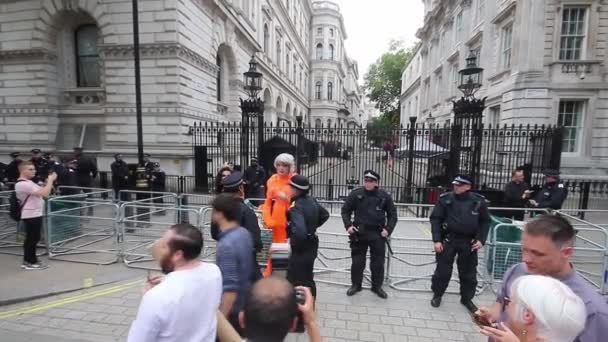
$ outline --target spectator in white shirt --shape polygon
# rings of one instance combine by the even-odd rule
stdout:
[[[132,325],[129,333],[128,342],[214,342],[216,337],[217,313],[220,303],[222,291],[222,280],[219,268],[212,264],[200,262],[199,258],[203,245],[203,239],[200,230],[189,224],[178,224],[173,226],[154,244],[153,255],[159,262],[162,272],[167,275],[162,279],[158,277],[149,278],[146,285],[145,292],[136,318]]]

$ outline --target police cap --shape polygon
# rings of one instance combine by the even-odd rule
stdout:
[[[158,162],[154,162],[153,165],[153,167],[160,167],[160,163]]]
[[[41,150],[37,148],[34,149],[33,150],[32,148],[31,153],[36,154],[41,153]]]
[[[243,177],[241,172],[237,171],[235,171],[221,181],[222,186],[226,189],[234,189],[240,186],[243,182]]]
[[[472,178],[466,175],[457,175],[454,179],[452,183],[452,184],[457,185],[472,185],[473,183],[473,182]]]
[[[380,175],[376,172],[372,170],[367,170],[365,171],[364,172],[364,178],[368,178],[372,179],[376,181],[379,181],[380,179]]]
[[[14,152],[10,153],[10,155],[12,158],[16,158],[20,156],[20,153],[18,152]]]
[[[552,169],[545,169],[543,172],[544,176],[549,177],[558,177],[560,176],[560,172],[558,170]]]
[[[299,175],[294,175],[290,180],[290,185],[295,188],[304,191],[308,191],[310,188],[309,180],[305,176]]]

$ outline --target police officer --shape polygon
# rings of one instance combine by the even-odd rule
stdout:
[[[98,172],[96,163],[93,159],[88,157],[83,154],[83,147],[74,147],[74,159],[77,160],[77,174],[78,186],[86,188],[90,188],[92,185],[92,180],[96,177]],[[84,192],[89,192],[88,190]]]
[[[118,200],[120,195],[120,201],[128,201],[128,194],[123,192],[124,193],[120,194],[120,190],[124,190],[128,189],[129,170],[128,165],[123,159],[122,154],[118,153],[114,155],[115,161],[111,164],[112,182],[113,189],[115,194],[115,198]]]
[[[36,170],[36,176],[31,180],[35,183],[39,184],[46,180],[49,172],[48,167],[48,162],[43,158],[42,153],[40,149],[35,148],[31,150],[32,155],[31,162],[33,163]]]
[[[21,159],[19,159],[20,153],[18,152],[13,152],[9,155],[12,159],[12,160],[7,166],[5,177],[6,177],[5,182],[10,183],[9,185],[9,189],[12,190],[14,186],[14,184],[17,180],[19,176],[19,173],[18,166],[21,161]]]
[[[366,170],[364,174],[364,186],[356,189],[350,193],[343,206],[341,212],[342,220],[350,238],[352,262],[351,273],[352,286],[347,291],[347,296],[351,296],[362,290],[363,274],[366,262],[366,255],[369,247],[371,257],[370,266],[372,277],[372,291],[382,298],[387,298],[387,294],[383,291],[382,286],[384,278],[384,270],[385,254],[387,239],[393,231],[397,222],[397,212],[392,197],[385,191],[378,188],[380,178],[379,174],[371,170]],[[351,218],[354,211],[354,220]]]
[[[264,197],[263,186],[265,182],[266,178],[266,173],[263,167],[258,164],[258,160],[254,156],[251,160],[250,166],[245,170],[244,177],[246,184],[246,198],[250,198],[263,199]]]
[[[460,287],[461,303],[473,314],[478,308],[471,302],[475,294],[477,283],[476,277],[478,260],[477,251],[482,248],[485,243],[490,223],[490,217],[485,197],[470,191],[473,183],[472,179],[464,175],[459,175],[453,181],[453,192],[447,192],[441,195],[433,210],[430,219],[437,265],[432,280],[432,290],[434,294],[430,304],[434,307],[438,307],[451,279],[454,260],[458,254],[457,264],[460,281]]]
[[[512,181],[505,186],[503,204],[505,207],[516,208],[525,208],[526,201],[526,192],[530,187],[524,180],[524,169],[515,169],[512,173]],[[501,213],[506,217],[507,217],[522,221],[525,213],[524,210],[514,210],[508,211]]]
[[[160,169],[160,163],[154,161],[153,166],[154,168],[151,174],[150,185],[151,183],[151,191],[158,192],[152,195],[154,196],[153,201],[154,203],[162,205],[163,201],[162,194],[159,194],[165,191],[165,184],[166,176],[165,172]],[[157,211],[154,215],[163,215],[163,211]]]
[[[560,209],[567,196],[568,192],[563,183],[559,182],[559,178],[560,172],[552,169],[548,169],[544,171],[545,183],[541,189],[534,195],[533,199],[528,201],[531,208],[546,208],[556,210]],[[526,196],[530,197],[531,192],[526,192]]]
[[[309,287],[313,296],[316,297],[316,285],[313,278],[313,273],[314,263],[317,257],[319,241],[315,231],[329,219],[329,212],[324,208],[312,197],[308,195],[310,188],[309,180],[305,177],[301,175],[294,175],[290,180],[290,184],[292,191],[292,203],[287,213],[288,224],[287,227],[291,250],[291,255],[289,259],[287,273],[287,279],[295,286],[302,286]]]
[[[146,174],[151,178],[151,175],[154,170],[154,161],[153,163],[150,159],[151,155],[147,153],[145,154],[144,155],[144,166],[146,170]]]
[[[259,265],[256,259],[256,254],[262,250],[263,246],[261,238],[261,233],[257,216],[254,211],[245,204],[243,200],[244,196],[244,187],[243,176],[241,172],[235,171],[221,181],[223,192],[231,194],[239,199],[240,215],[239,224],[250,232],[253,242],[254,249],[252,252],[253,254],[254,270],[250,280],[255,281],[259,280],[262,276]],[[216,223],[212,222],[210,228],[212,238],[217,241],[218,240],[220,231],[219,227]]]

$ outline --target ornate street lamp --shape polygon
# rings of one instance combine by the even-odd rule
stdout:
[[[471,51],[469,55],[466,59],[466,67],[459,71],[460,77],[460,83],[458,87],[464,95],[457,101],[453,101],[454,121],[451,131],[450,146],[450,155],[449,159],[447,179],[451,181],[457,173],[467,173],[474,179],[476,185],[479,177],[483,130],[482,123],[482,119],[486,98],[480,99],[475,98],[476,92],[482,87],[483,73],[483,69],[477,65],[477,58],[475,52]],[[468,152],[461,158],[463,150]]]
[[[481,88],[482,84],[483,68],[477,66],[477,58],[474,52],[472,50],[469,55],[466,59],[466,68],[459,71],[460,77],[460,84],[458,87],[463,93],[465,97],[473,97],[476,92]]]
[[[249,63],[249,70],[244,73],[244,88],[249,97],[247,100],[240,99],[240,104],[242,112],[242,131],[243,135],[241,141],[241,166],[244,168],[249,161],[249,147],[253,142],[253,138],[250,134],[250,130],[252,119],[257,118],[257,158],[261,159],[261,149],[264,139],[263,135],[264,115],[264,101],[257,97],[262,89],[262,83],[263,75],[257,69],[258,63],[253,55]]]

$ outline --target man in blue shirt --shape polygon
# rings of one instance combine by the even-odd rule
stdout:
[[[236,330],[241,333],[238,315],[243,307],[246,296],[251,286],[251,277],[253,270],[253,256],[251,252],[253,248],[253,243],[251,235],[245,228],[239,226],[240,210],[238,199],[228,194],[220,194],[214,200],[212,204],[213,211],[211,220],[219,226],[220,232],[216,255],[216,264],[221,270],[223,282],[223,291],[220,309]]]

